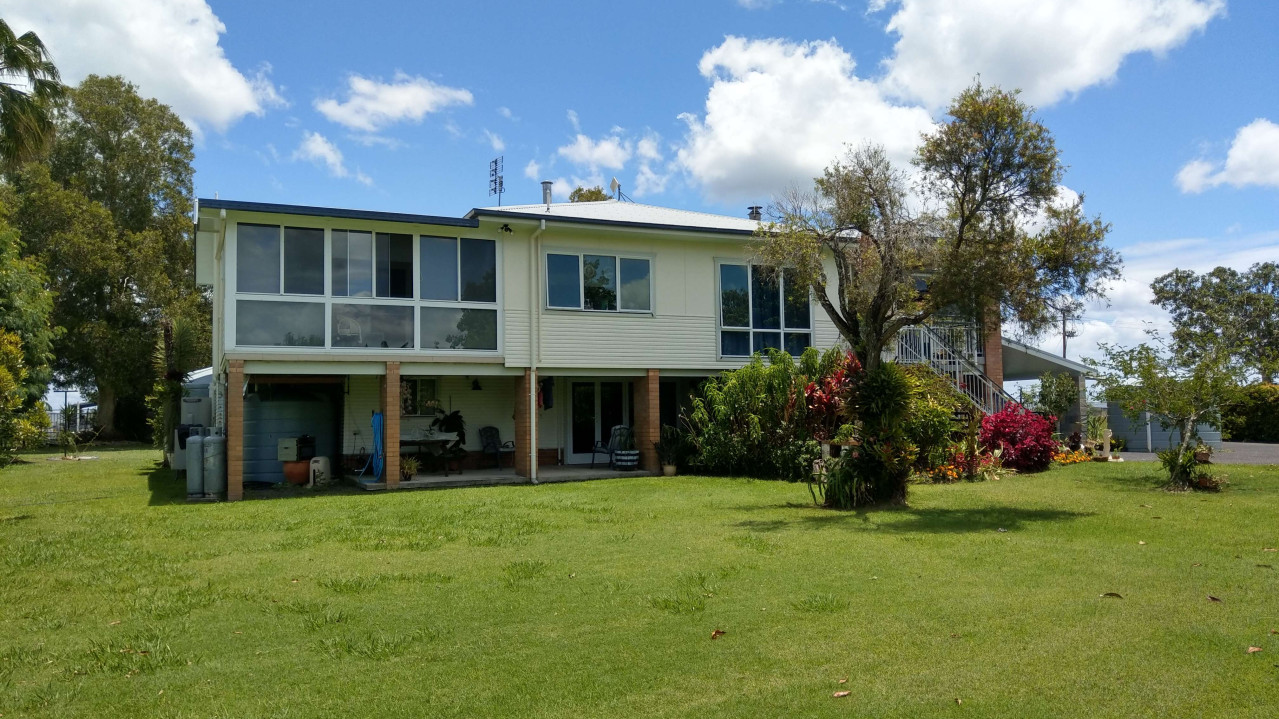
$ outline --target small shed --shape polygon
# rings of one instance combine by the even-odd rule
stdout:
[[[1127,451],[1154,452],[1171,447],[1181,441],[1181,434],[1178,428],[1165,429],[1161,424],[1159,416],[1145,413],[1142,420],[1134,422],[1127,418],[1117,402],[1110,402],[1107,407],[1108,426],[1112,429],[1114,438],[1125,440]],[[1214,449],[1222,449],[1222,437],[1219,428],[1215,428],[1208,423],[1199,423],[1197,430],[1203,442]]]

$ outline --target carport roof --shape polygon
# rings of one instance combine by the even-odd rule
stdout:
[[[1043,350],[1003,337],[1002,341],[1004,381],[1035,380],[1047,372],[1065,372],[1074,376],[1090,376],[1092,371],[1088,366],[1072,360],[1057,356]]]

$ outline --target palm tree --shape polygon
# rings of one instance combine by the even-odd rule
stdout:
[[[24,162],[38,158],[47,147],[52,137],[54,126],[51,114],[52,103],[64,93],[59,74],[44,44],[34,32],[29,31],[17,37],[6,21],[0,18],[0,169],[8,175]]]

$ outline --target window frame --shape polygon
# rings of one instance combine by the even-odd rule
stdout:
[[[226,256],[226,288],[221,301],[224,316],[222,334],[224,346],[231,351],[307,353],[323,353],[337,356],[374,354],[407,358],[406,354],[467,357],[500,357],[504,355],[505,327],[502,245],[499,240],[476,236],[442,234],[433,226],[400,225],[382,222],[355,222],[339,218],[310,224],[290,222],[290,218],[258,218],[229,221],[228,235],[235,231],[235,243],[228,242]],[[421,299],[421,241],[422,237],[452,238],[458,255],[455,270],[458,284],[457,297],[461,296],[461,241],[465,239],[493,243],[494,301],[431,300]],[[323,306],[324,326],[324,344],[315,346],[247,345],[238,343],[237,302],[242,300],[277,302],[306,302]],[[351,347],[333,346],[334,305],[363,305],[413,308],[413,342],[411,348]],[[422,346],[422,309],[431,307],[494,311],[496,319],[496,349],[440,349]],[[279,293],[241,292],[238,286],[239,229],[243,224],[278,229],[277,249],[280,254]],[[286,227],[323,231],[323,254],[324,294],[284,294],[284,231]],[[373,296],[361,297],[334,294],[334,233],[339,231],[370,233],[373,247],[372,266]],[[410,236],[412,250],[412,297],[377,297],[377,237],[381,234]]]
[[[629,315],[656,315],[655,278],[656,259],[654,254],[575,248],[544,248],[542,253],[541,270],[541,278],[544,289],[542,293],[542,311],[559,312],[581,312],[608,315],[624,314]],[[586,279],[585,274],[585,256],[600,257],[612,257],[616,309],[590,309],[585,306]],[[551,255],[576,256],[578,265],[578,303],[577,307],[550,305],[550,284],[549,259]],[[645,261],[648,265],[648,309],[627,309],[622,307],[621,278],[621,263],[622,259]]]
[[[752,274],[753,263],[748,259],[726,258],[715,258],[715,293],[714,300],[716,304],[716,359],[734,361],[748,359],[755,354],[755,335],[762,333],[774,333],[780,336],[781,341],[778,350],[786,352],[786,334],[807,334],[809,338],[809,347],[815,346],[815,314],[813,310],[813,292],[808,291],[809,325],[808,329],[787,326],[786,307],[786,281],[784,267],[777,270],[782,274],[778,277],[779,320],[779,328],[755,328],[754,285]],[[722,266],[746,267],[747,311],[749,326],[729,326],[724,324],[723,308]],[[725,331],[743,333],[749,335],[751,352],[744,355],[727,355],[723,353],[723,335]]]

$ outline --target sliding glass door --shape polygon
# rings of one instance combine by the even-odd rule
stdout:
[[[567,463],[590,463],[596,442],[607,444],[614,426],[631,423],[630,383],[622,380],[572,380],[570,384],[570,411],[567,454]],[[608,461],[602,457],[597,457],[597,461]]]

